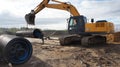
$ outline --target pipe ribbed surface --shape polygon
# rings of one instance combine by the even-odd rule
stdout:
[[[27,30],[17,31],[16,34],[18,36],[28,37],[37,38],[43,38],[43,34],[41,30],[37,29],[30,29],[32,30]]]
[[[1,35],[0,38],[0,54],[3,58],[4,60],[13,64],[21,64],[27,62],[30,58],[32,54],[32,49],[33,51],[31,43],[26,39],[24,38],[12,35],[8,35],[4,34],[5,35]]]

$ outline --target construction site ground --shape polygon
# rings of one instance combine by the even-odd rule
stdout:
[[[0,63],[0,67],[120,67],[120,45],[118,44],[111,44],[103,45],[88,47],[84,47],[79,44],[76,45],[72,44],[70,45],[72,46],[60,46],[59,42],[57,38],[55,38],[52,40],[45,40],[45,45],[41,44],[41,40],[40,39],[28,38],[32,44],[33,46],[33,53],[31,59],[27,62],[23,64],[19,65],[13,65],[4,63]]]

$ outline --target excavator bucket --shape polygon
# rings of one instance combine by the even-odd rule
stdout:
[[[27,24],[34,25],[35,25],[35,14],[32,14],[30,13],[25,15],[25,19],[27,23]]]

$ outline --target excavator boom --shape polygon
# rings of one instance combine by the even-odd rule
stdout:
[[[71,12],[69,13],[73,16],[80,16],[79,12],[77,10],[73,5],[65,3],[60,3],[62,4],[49,4],[45,6],[48,8],[52,8],[56,9],[65,10],[69,12]]]
[[[51,0],[43,0],[37,7],[36,6],[34,10],[35,14],[36,14],[43,9],[44,9],[49,2]]]
[[[48,8],[52,8],[56,9],[65,10],[69,12],[71,12],[69,13],[73,16],[80,16],[79,12],[77,10],[74,6],[70,4],[65,2],[61,2],[56,0],[52,0],[53,2],[57,2],[59,4],[48,4],[50,0],[43,0],[40,4],[35,7],[35,9],[31,10],[31,12],[25,15],[25,19],[27,23],[28,24],[35,25],[35,15],[39,12],[46,7]]]

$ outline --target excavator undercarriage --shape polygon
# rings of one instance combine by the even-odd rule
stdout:
[[[64,36],[59,38],[60,44],[61,45],[63,46],[73,44],[81,44],[83,46],[88,46],[97,45],[106,44],[106,37],[105,36],[97,35],[86,36],[76,35],[67,35],[69,36]]]

